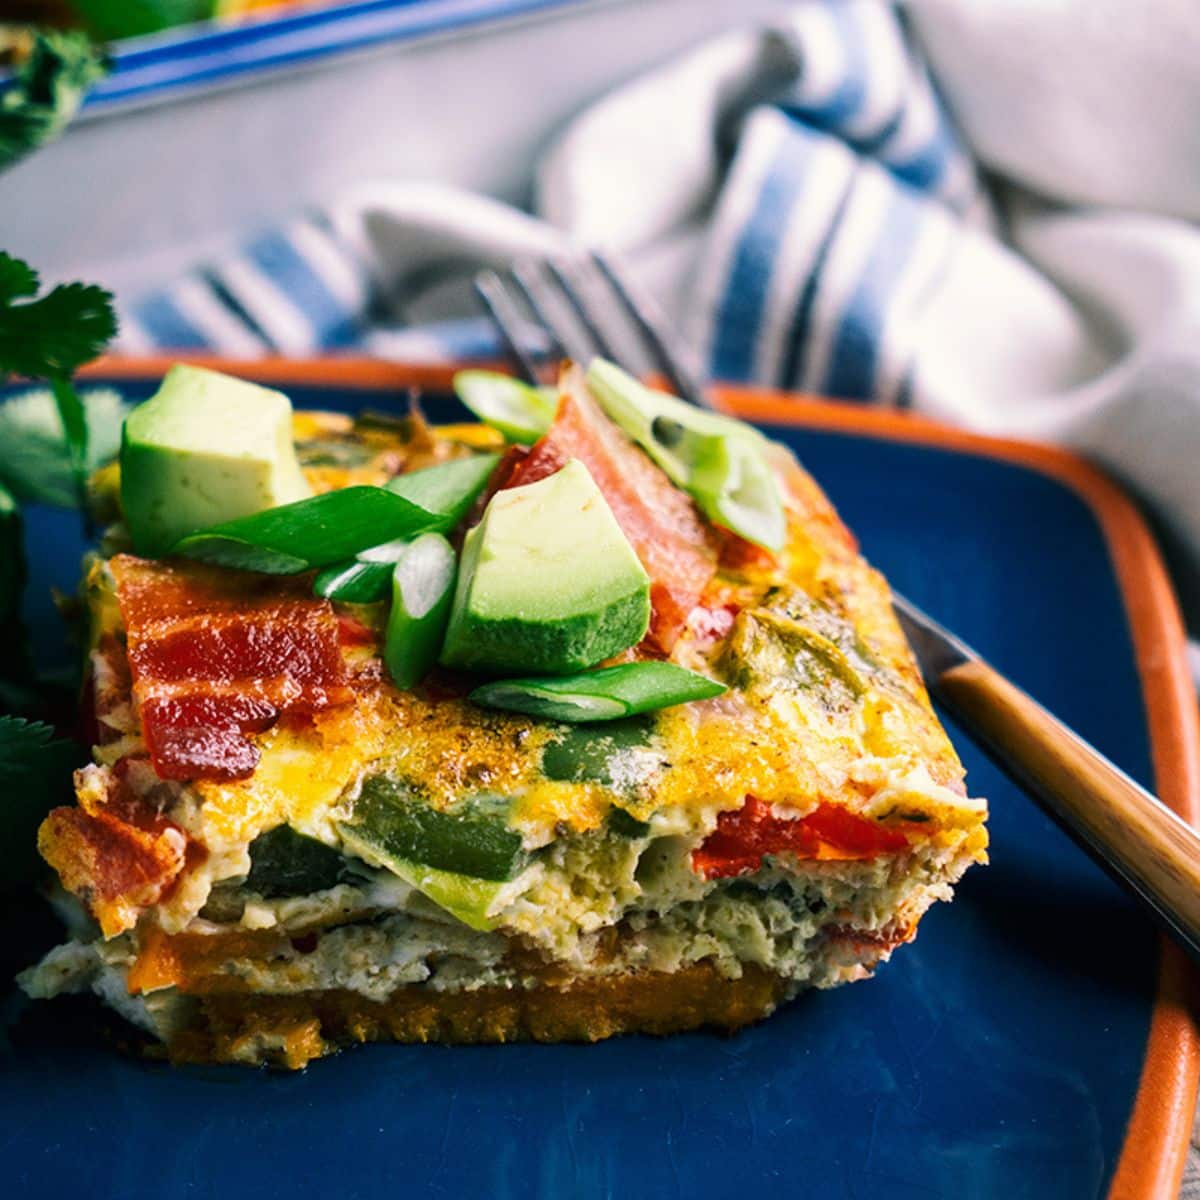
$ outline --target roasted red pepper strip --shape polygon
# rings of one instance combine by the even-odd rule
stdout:
[[[720,814],[716,828],[692,855],[693,870],[707,878],[724,878],[758,870],[765,855],[788,852],[804,859],[864,860],[904,849],[909,844],[905,834],[831,804],[822,803],[804,818],[790,819],[776,816],[770,807],[750,795],[741,809]]]
[[[581,372],[574,368],[565,375],[564,387],[553,426],[519,463],[504,486],[521,486],[553,474],[573,458],[582,460],[605,497],[615,517],[651,578],[652,614],[649,639],[664,651],[669,651],[716,569],[716,534],[707,527],[690,498],[672,484],[665,474],[606,417],[587,393]]]

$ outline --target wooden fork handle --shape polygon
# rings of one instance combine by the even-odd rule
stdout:
[[[1191,949],[1200,956],[1200,837],[1190,826],[1092,747],[1081,740],[1028,695],[982,661],[972,660],[949,668],[937,677],[931,690],[981,742],[998,764],[1036,797],[1050,813],[1108,867],[1124,878]]]

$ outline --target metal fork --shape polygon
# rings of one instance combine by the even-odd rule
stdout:
[[[594,250],[579,260],[524,260],[505,272],[487,269],[474,277],[475,291],[493,321],[507,350],[527,382],[540,383],[543,371],[525,346],[522,307],[549,340],[551,370],[557,370],[557,361],[567,357],[585,365],[594,355],[624,363],[640,375],[644,366],[663,375],[676,395],[701,408],[714,407],[688,347],[669,328],[653,300],[637,287],[608,256]]]
[[[1126,886],[1194,956],[1200,957],[1200,838],[1186,822],[969,648],[905,598],[894,593],[892,602],[931,692],[981,748],[1110,873]],[[701,375],[683,341],[670,330],[655,306],[606,255],[592,252],[570,261],[524,261],[506,272],[488,270],[475,277],[475,288],[521,374],[531,383],[542,382],[539,364],[524,346],[524,331],[531,322],[546,334],[555,359],[566,357],[585,365],[596,354],[621,363],[638,375],[652,370],[664,376],[676,394],[695,405],[714,407]]]

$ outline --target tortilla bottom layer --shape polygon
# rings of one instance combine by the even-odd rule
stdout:
[[[702,962],[673,973],[634,973],[577,980],[565,986],[540,985],[527,989],[483,988],[471,991],[439,992],[418,986],[404,987],[383,1002],[370,1001],[350,991],[334,989],[287,996],[221,994],[196,998],[196,1018],[168,1044],[171,1059],[180,1062],[268,1063],[294,1069],[348,1044],[376,1041],[415,1043],[498,1043],[523,1040],[593,1042],[622,1033],[668,1034],[709,1027],[731,1032],[769,1015],[795,986],[781,976],[749,964],[738,979],[724,978],[710,963]]]

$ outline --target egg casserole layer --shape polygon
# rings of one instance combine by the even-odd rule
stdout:
[[[865,562],[819,487],[780,446],[770,457],[786,501],[787,543],[778,555],[713,532],[714,572],[669,649],[643,643],[623,658],[661,657],[726,684],[724,695],[620,720],[577,726],[476,706],[460,676],[440,669],[412,690],[397,690],[381,666],[383,607],[313,600],[310,583],[129,554],[115,506],[115,467],[94,481],[98,507],[117,522],[85,571],[94,761],[76,774],[77,806],[53,811],[39,833],[71,938],[20,978],[31,997],[91,990],[179,1060],[300,1065],[353,1041],[593,1040],[614,1034],[746,1025],[802,990],[863,978],[915,933],[921,914],[986,853],[985,804],[966,795],[961,764],[934,714],[890,605],[886,581]],[[217,625],[231,660],[282,654],[279,672],[258,668],[252,688],[235,670],[224,684],[250,712],[236,737],[247,765],[238,778],[163,777],[144,715],[190,703],[161,670],[151,689],[146,665],[163,645],[200,646]],[[500,448],[498,436],[484,426],[428,426],[421,420],[297,413],[293,426],[301,463],[315,491],[384,482],[399,473]],[[463,836],[456,870],[380,854],[372,822],[399,804],[424,837]],[[198,718],[186,754],[201,756],[230,735]],[[338,654],[338,686],[317,688],[299,667]],[[511,848],[512,870],[472,873],[471,853],[490,854]],[[237,616],[252,610],[257,625],[233,638]],[[255,704],[274,715],[254,724]]]

